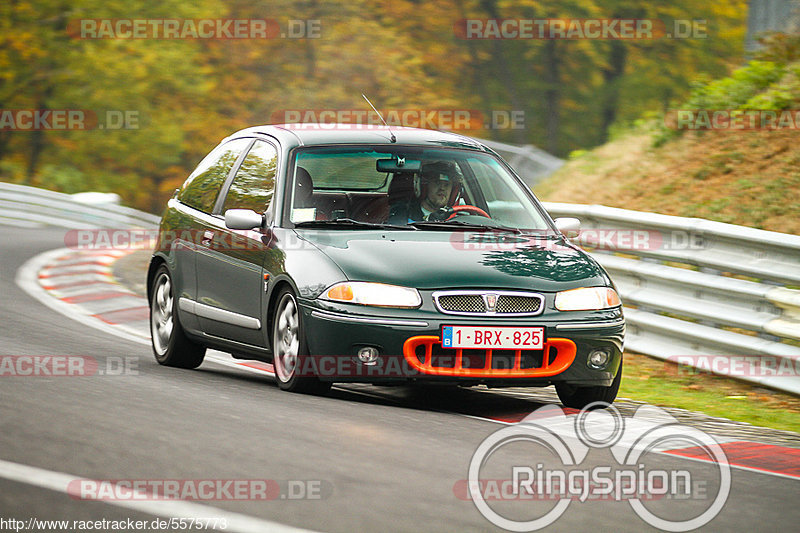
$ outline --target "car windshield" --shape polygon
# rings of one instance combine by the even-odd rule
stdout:
[[[375,147],[340,147],[308,148],[297,151],[289,193],[289,218],[294,225],[346,229],[406,227],[432,231],[474,229],[548,232],[550,226],[530,195],[501,162],[491,154],[469,150],[391,146]]]

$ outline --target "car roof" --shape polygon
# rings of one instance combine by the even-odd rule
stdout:
[[[407,145],[452,147],[491,152],[486,146],[471,138],[454,133],[410,127],[355,124],[308,123],[304,124],[282,124],[255,126],[241,130],[230,136],[232,138],[257,134],[265,134],[275,137],[286,147],[345,144],[391,144],[391,134],[395,135],[397,145]]]

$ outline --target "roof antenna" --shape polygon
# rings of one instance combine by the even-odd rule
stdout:
[[[390,134],[390,140],[392,143],[396,143],[396,137],[391,130],[388,124],[380,113],[365,95],[362,92],[362,96],[372,108],[387,128]]]

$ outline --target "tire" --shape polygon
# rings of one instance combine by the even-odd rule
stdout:
[[[320,381],[316,376],[301,376],[298,368],[303,369],[303,363],[309,355],[301,313],[295,296],[289,288],[284,288],[277,297],[273,316],[272,335],[273,362],[276,380],[280,389],[292,392],[321,394],[330,389],[332,383]]]
[[[566,407],[578,409],[583,409],[591,405],[591,409],[600,408],[605,408],[612,404],[616,398],[621,383],[622,371],[622,362],[611,385],[605,386],[579,387],[565,383],[557,383],[555,387],[559,398],[562,404]]]
[[[202,364],[206,351],[205,347],[190,340],[183,331],[177,312],[177,300],[174,296],[172,280],[167,266],[162,264],[157,271],[151,288],[150,317],[151,342],[155,358],[160,365],[190,369],[196,368]]]

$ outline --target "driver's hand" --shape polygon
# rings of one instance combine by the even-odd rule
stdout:
[[[438,209],[437,211],[431,213],[428,217],[428,221],[445,221],[453,215],[456,211],[451,207],[447,206]]]

